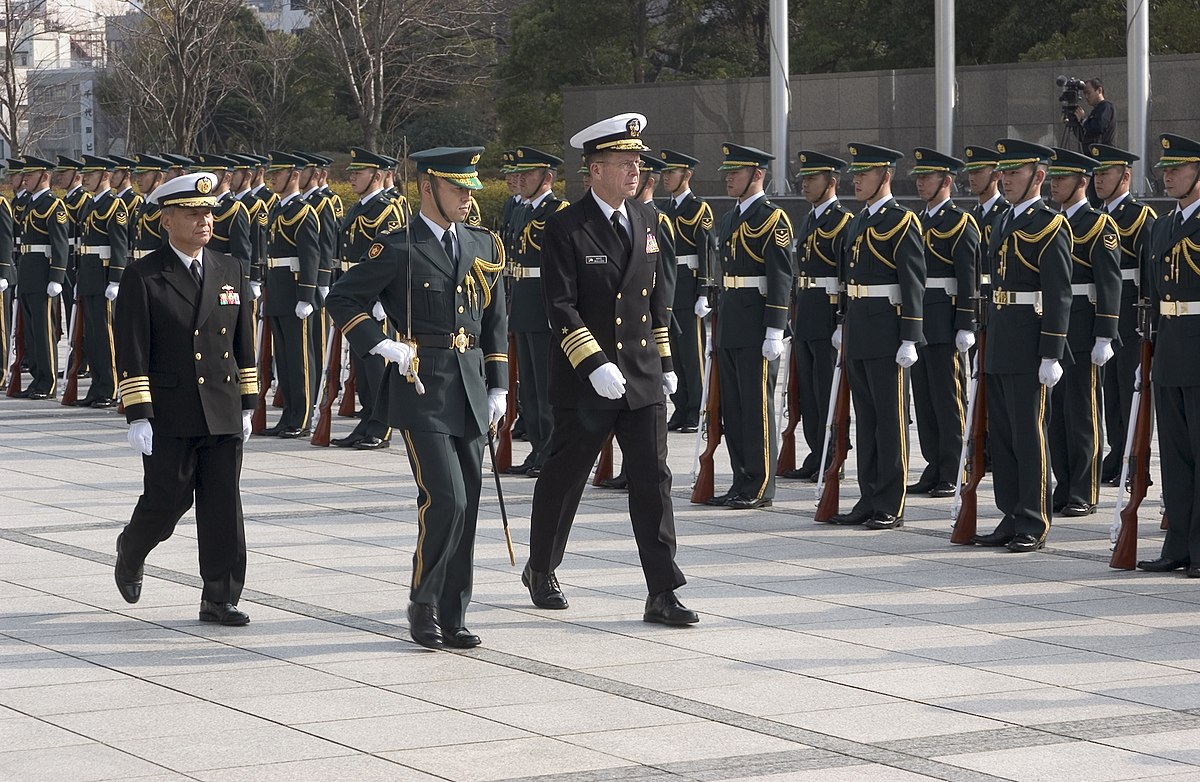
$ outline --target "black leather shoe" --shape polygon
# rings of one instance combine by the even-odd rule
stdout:
[[[705,505],[717,507],[725,507],[730,501],[738,496],[732,489],[723,494],[714,496],[705,501]]]
[[[410,635],[415,642],[424,647],[434,649],[441,648],[444,644],[444,638],[437,619],[437,609],[435,604],[410,602],[407,612],[410,624]]]
[[[1168,572],[1181,569],[1190,569],[1190,562],[1186,560],[1173,560],[1162,557],[1152,560],[1137,561],[1136,565],[1138,569],[1148,572]]]
[[[341,448],[347,448],[355,446],[364,439],[364,436],[353,433],[345,437],[332,439],[330,441],[330,445]]]
[[[12,394],[13,398],[25,399],[30,396],[30,392],[27,388],[23,390]]]
[[[72,406],[79,407],[92,407],[97,400],[93,398],[85,398],[81,399],[77,399]]]
[[[683,626],[697,623],[700,619],[695,612],[683,606],[672,590],[663,592],[648,596],[643,617],[644,622],[676,626]]]
[[[443,631],[443,642],[445,646],[464,649],[478,647],[481,643],[481,639],[464,627],[459,627],[447,631]]]
[[[50,394],[41,392],[31,392],[27,398],[31,400],[45,400],[53,398]]]
[[[683,419],[673,418],[667,421],[667,431],[678,431],[684,424]]]
[[[554,573],[542,573],[535,571],[527,564],[521,576],[522,583],[528,588],[531,600],[536,607],[554,610],[566,609],[568,604]]]
[[[1186,578],[1200,578],[1200,566],[1189,566],[1186,571]]]
[[[802,467],[796,469],[785,471],[782,475],[783,478],[806,480],[816,475],[817,471],[816,467]]]
[[[999,532],[993,532],[988,534],[972,536],[972,544],[983,547],[1000,547],[1007,546],[1009,542],[1013,540],[1013,536],[1011,535]]]
[[[1045,538],[1037,538],[1030,534],[1024,533],[1019,533],[1008,542],[1007,547],[1010,552],[1019,553],[1032,552],[1043,548],[1045,543]]]
[[[1095,512],[1095,506],[1087,503],[1069,503],[1064,506],[1060,512],[1063,515],[1069,517],[1079,517],[1091,515]]]
[[[200,606],[199,617],[200,621],[217,623],[227,626],[243,626],[249,623],[250,619],[249,615],[237,608],[236,604],[212,602],[203,599]]]
[[[525,475],[532,466],[532,462],[525,462],[518,465],[511,465],[505,472],[506,474],[515,475]]]
[[[872,514],[864,510],[853,510],[844,514],[834,514],[827,523],[838,525],[860,525],[871,519]]]
[[[143,566],[131,567],[130,563],[126,560],[122,552],[122,544],[123,532],[117,537],[116,548],[115,581],[119,592],[127,603],[133,604],[139,602],[143,581]]]
[[[678,431],[682,434],[694,434],[699,431],[699,426],[695,423],[686,423],[680,427]]]
[[[726,507],[738,510],[744,510],[771,507],[773,503],[772,498],[755,498],[744,496],[738,496],[730,499],[726,504]]]
[[[935,498],[944,498],[953,497],[957,491],[956,485],[950,482],[940,481],[928,491],[929,496]]]
[[[1053,503],[1052,506],[1052,514],[1061,514],[1066,507],[1066,503]]]
[[[265,428],[260,434],[259,436],[277,437],[284,431],[284,427],[281,423],[274,426]]]
[[[380,450],[390,448],[390,442],[386,440],[377,437],[369,436],[363,438],[360,442],[356,443],[353,447],[358,450]]]
[[[300,429],[285,429],[280,431],[277,436],[282,439],[299,439],[307,437],[311,435],[311,430],[306,428]]]
[[[90,406],[94,409],[108,409],[116,406],[116,400],[107,397],[105,398],[101,398],[94,400]]]
[[[540,476],[542,468],[538,466],[532,466],[524,473],[526,477],[532,478],[536,478]]]
[[[903,517],[881,512],[874,512],[867,521],[863,522],[864,528],[875,530],[883,530],[901,527],[904,525]]]
[[[628,486],[628,482],[624,474],[622,473],[611,478],[600,480],[599,486],[603,488],[618,490],[627,490]]]
[[[937,485],[937,481],[933,479],[923,479],[915,483],[907,486],[907,492],[914,494],[926,494],[932,490]]]

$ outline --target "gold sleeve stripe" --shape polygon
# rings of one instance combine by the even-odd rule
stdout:
[[[671,357],[671,351],[670,346],[669,341],[656,341],[656,344],[660,358]]]
[[[120,390],[137,390],[141,388],[149,390],[150,385],[149,376],[136,376],[127,378],[121,380],[118,385]]]
[[[248,381],[244,381],[239,384],[240,394],[243,395],[252,395],[257,396],[259,391],[258,388],[258,384],[256,379]]]
[[[348,333],[357,326],[371,318],[370,313],[360,313],[349,320],[342,328],[343,333]]]
[[[253,367],[248,368],[239,368],[239,382],[245,382],[249,380],[257,380],[257,368]]]
[[[126,407],[129,407],[140,404],[148,404],[152,403],[151,393],[147,390],[142,392],[129,393],[121,392],[120,394],[121,400]]]
[[[484,358],[485,362],[491,361],[498,362],[508,362],[508,356],[504,353],[494,353],[492,354],[485,354]]]
[[[561,346],[572,366],[577,367],[587,358],[596,353],[602,352],[601,347],[585,326],[567,335],[561,342]]]

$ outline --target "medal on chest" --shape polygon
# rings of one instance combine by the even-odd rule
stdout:
[[[654,235],[652,229],[648,228],[646,230],[646,241],[645,250],[647,254],[660,252],[660,248]]]

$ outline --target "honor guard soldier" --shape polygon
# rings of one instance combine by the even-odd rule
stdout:
[[[113,170],[111,180],[111,187],[116,197],[122,201],[125,206],[128,217],[127,224],[127,246],[129,253],[129,260],[132,260],[132,251],[136,244],[137,218],[143,199],[134,188],[135,170],[137,166],[137,161],[131,158],[110,154],[107,159],[114,161],[116,166]]]
[[[465,627],[465,614],[472,595],[472,563],[482,479],[482,458],[485,439],[505,413],[507,376],[505,300],[499,282],[505,259],[500,239],[487,230],[466,226],[470,192],[482,188],[475,169],[482,148],[436,148],[410,155],[417,168],[421,211],[406,228],[379,234],[363,260],[341,275],[328,300],[330,312],[358,356],[379,355],[391,361],[385,383],[390,423],[402,431],[418,490],[418,541],[414,555],[408,614],[412,639],[422,646],[468,648],[479,645],[481,639]],[[379,301],[393,324],[405,324],[402,341],[389,340],[371,310]]]
[[[269,216],[269,208],[264,197],[255,191],[254,187],[258,163],[257,159],[249,155],[231,154],[227,156],[234,161],[230,185],[230,189],[234,196],[245,208],[248,217],[250,250],[250,264],[249,275],[252,294],[256,302],[261,297],[264,272],[263,267],[267,254],[267,239]]]
[[[1102,397],[1109,453],[1101,463],[1101,482],[1115,484],[1119,481],[1133,395],[1134,378],[1139,362],[1139,343],[1137,302],[1149,289],[1142,273],[1149,268],[1151,233],[1157,215],[1151,207],[1136,200],[1130,193],[1133,163],[1141,158],[1131,152],[1100,144],[1092,144],[1086,152],[1095,160],[1091,186],[1103,204],[1103,209],[1116,223],[1120,247],[1121,292],[1118,337],[1112,344],[1115,354],[1104,374]]]
[[[11,202],[0,194],[0,357],[0,387],[6,387],[8,382],[10,335],[12,328],[10,320],[12,309],[13,285],[16,279],[16,268],[14,262],[14,223]]]
[[[1013,205],[991,232],[988,253],[992,290],[986,316],[989,338],[985,361],[988,408],[988,435],[996,503],[1004,517],[992,533],[974,536],[975,545],[1007,548],[1014,552],[1029,552],[1043,547],[1051,523],[1049,430],[1051,411],[1051,389],[1063,376],[1061,364],[1067,354],[1067,331],[1071,310],[1071,232],[1065,216],[1047,207],[1040,194],[1053,151],[1047,147],[1015,139],[1002,139],[995,144],[1005,197]]]
[[[1168,527],[1159,558],[1136,563],[1139,569],[1160,573],[1184,568],[1188,578],[1200,578],[1200,509],[1196,489],[1200,459],[1200,364],[1195,360],[1200,309],[1200,214],[1200,141],[1173,134],[1164,134],[1159,138],[1162,154],[1155,167],[1162,171],[1165,194],[1177,201],[1174,209],[1155,222],[1151,246],[1151,266],[1147,282],[1152,293],[1152,312],[1155,316],[1154,358],[1152,372],[1164,504]]]
[[[83,186],[81,173],[82,163],[62,155],[57,155],[57,163],[52,178],[52,186],[64,191],[62,199],[67,208],[69,217],[69,258],[62,297],[59,299],[62,305],[62,311],[66,324],[70,323],[75,302],[78,251],[80,242],[80,231],[84,212],[89,200],[89,195]]]
[[[338,221],[333,202],[321,191],[320,172],[324,159],[319,156],[293,150],[294,156],[303,160],[307,164],[301,170],[299,182],[300,197],[311,207],[317,222],[320,261],[317,282],[317,294],[313,302],[315,310],[310,321],[311,352],[317,364],[316,379],[313,385],[314,403],[319,392],[318,385],[321,368],[326,362],[325,352],[327,345],[327,326],[324,299],[331,285],[338,238]]]
[[[519,146],[514,153],[514,166],[517,172],[519,193],[525,203],[520,212],[522,225],[517,242],[517,253],[511,266],[513,281],[509,306],[508,326],[517,346],[520,410],[526,438],[532,451],[522,464],[510,466],[509,473],[538,477],[548,456],[553,422],[549,385],[549,358],[551,350],[551,334],[542,279],[545,233],[548,217],[570,205],[555,195],[552,188],[562,159],[531,147]]]
[[[144,490],[116,543],[115,583],[124,600],[135,604],[142,596],[144,560],[154,548],[171,536],[179,519],[194,503],[202,589],[199,620],[233,626],[245,625],[250,618],[237,607],[245,579],[247,559],[239,483],[244,443],[250,436],[250,419],[257,401],[257,382],[248,290],[239,261],[206,248],[211,232],[216,178],[210,173],[183,175],[159,187],[147,197],[159,208],[167,244],[129,267],[123,276],[115,313],[117,364],[131,447],[143,456]]]
[[[809,452],[800,467],[783,473],[784,477],[815,481],[823,467],[820,462],[823,449],[836,356],[831,337],[836,327],[842,284],[840,277],[846,237],[845,230],[852,217],[837,198],[838,178],[848,165],[843,159],[809,150],[803,150],[798,154],[802,194],[811,207],[798,234],[795,273],[795,312],[792,324],[794,359],[799,385],[798,402],[803,433]]]
[[[26,359],[32,379],[28,387],[19,395],[32,399],[54,398],[57,390],[57,348],[55,300],[62,295],[69,254],[70,217],[66,206],[50,189],[51,172],[55,167],[53,163],[27,154],[23,159],[22,186],[29,194],[21,231],[21,252],[17,270],[17,284],[26,338]]]
[[[231,256],[242,264],[244,279],[251,280],[252,250],[250,216],[246,207],[232,192],[233,172],[237,162],[230,157],[205,153],[196,156],[196,166],[216,177],[217,184],[213,194],[217,201],[213,211],[213,234],[209,245],[211,249]]]
[[[724,174],[727,194],[737,200],[733,208],[723,216],[716,231],[721,263],[712,270],[721,287],[720,316],[714,335],[721,389],[720,412],[733,474],[730,490],[707,500],[709,505],[748,510],[772,505],[778,454],[774,409],[774,390],[779,359],[786,347],[782,336],[787,325],[792,273],[793,230],[787,215],[765,197],[764,186],[767,166],[774,156],[759,149],[728,143],[721,148],[725,159],[719,168]]]
[[[390,159],[357,146],[350,149],[349,182],[359,200],[344,217],[341,228],[339,277],[361,262],[375,262],[369,255],[369,250],[381,234],[407,227],[407,220],[384,190],[384,170],[390,166]],[[350,351],[356,379],[355,385],[361,410],[358,422],[350,435],[329,441],[336,447],[353,447],[363,451],[389,448],[390,429],[385,410],[387,404],[376,405],[387,368],[385,358],[375,354],[360,354]],[[371,308],[372,315],[386,333],[392,336],[383,305],[376,301]]]
[[[90,203],[81,209],[80,244],[77,259],[77,289],[82,308],[79,319],[83,326],[83,349],[91,375],[91,382],[86,395],[76,401],[75,405],[106,409],[115,405],[116,388],[115,349],[113,342],[113,303],[117,297],[123,272],[127,264],[129,216],[124,202],[110,188],[111,173],[117,164],[109,159],[84,154],[82,163],[83,185],[91,194]]]
[[[6,312],[5,347],[3,366],[0,370],[0,379],[4,380],[5,387],[11,380],[7,373],[10,367],[7,358],[15,328],[15,310],[13,306],[14,300],[18,304],[16,287],[17,273],[20,251],[20,237],[25,213],[30,195],[23,187],[23,175],[24,161],[10,158],[5,160],[9,185],[13,193],[12,199],[8,203],[11,213],[11,239],[9,248],[11,264],[9,284],[2,297]]]
[[[1061,205],[1072,234],[1072,301],[1067,340],[1070,359],[1063,362],[1063,381],[1054,388],[1050,432],[1051,462],[1056,484],[1052,499],[1052,512],[1074,517],[1092,514],[1098,501],[1102,450],[1100,413],[1104,366],[1114,355],[1113,341],[1118,338],[1121,287],[1118,227],[1108,213],[1093,209],[1086,196],[1095,159],[1073,151],[1055,148],[1049,170],[1052,199]]]
[[[690,183],[699,159],[673,150],[662,149],[659,156],[665,165],[662,175],[663,184],[670,197],[664,204],[663,211],[672,221],[674,231],[677,269],[672,306],[671,350],[679,382],[677,391],[672,396],[674,411],[668,422],[668,430],[692,434],[698,430],[700,410],[703,406],[703,367],[707,338],[702,318],[696,314],[696,302],[710,276],[711,248],[715,240],[713,236],[714,219],[711,207],[692,192]]]
[[[501,172],[505,179],[505,185],[509,195],[502,208],[500,222],[500,234],[506,242],[506,250],[508,246],[508,233],[513,212],[522,200],[519,193],[519,174],[514,167],[515,151],[511,150],[503,150]]]
[[[186,174],[195,165],[195,161],[186,156],[172,153],[161,153],[159,157],[168,162],[168,167],[164,180],[168,181]]]
[[[972,298],[975,292],[980,233],[973,217],[949,200],[954,179],[964,161],[921,146],[914,150],[916,189],[926,207],[919,217],[922,227],[926,274],[922,332],[925,343],[918,347],[918,361],[910,371],[920,450],[927,464],[918,481],[906,490],[939,498],[954,496],[965,427],[965,355],[974,343],[974,310]]]
[[[263,435],[294,439],[311,435],[310,428],[320,370],[319,354],[314,351],[311,330],[318,327],[314,322],[321,255],[320,228],[314,209],[301,195],[299,185],[303,169],[309,165],[307,159],[273,150],[270,154],[269,174],[271,190],[280,197],[270,216],[268,254],[265,285],[266,299],[262,314],[269,319],[279,386],[283,396],[284,407],[279,423],[264,430]]]
[[[143,200],[136,215],[136,232],[133,245],[132,260],[138,260],[162,246],[164,240],[159,226],[160,210],[157,205],[149,203],[146,197],[165,181],[166,173],[171,164],[161,158],[143,154],[136,155],[137,165],[133,172],[135,187]]]

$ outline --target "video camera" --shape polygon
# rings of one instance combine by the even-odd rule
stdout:
[[[1062,90],[1058,99],[1063,113],[1063,117],[1073,121],[1076,121],[1076,110],[1082,106],[1082,91],[1085,86],[1085,82],[1077,77],[1060,75],[1056,79],[1056,83]]]

